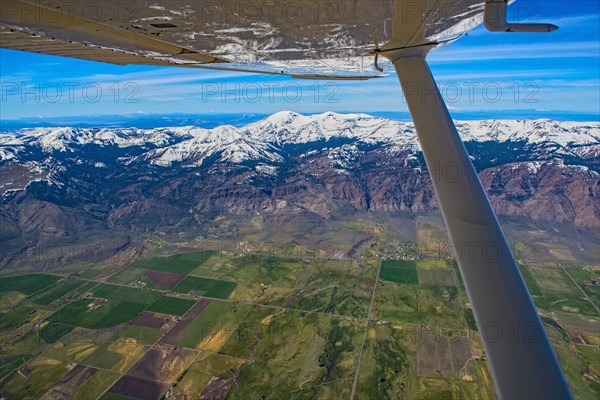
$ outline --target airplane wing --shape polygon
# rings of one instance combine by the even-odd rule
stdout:
[[[489,361],[498,395],[504,399],[572,399],[563,373],[495,215],[427,64],[426,57],[429,52],[457,39],[482,22],[491,32],[551,32],[557,28],[549,24],[516,24],[507,22],[508,0],[229,0],[192,2],[179,0],[114,0],[100,3],[95,0],[64,0],[40,1],[2,0],[0,20],[0,47],[119,64],[142,64],[280,74],[313,79],[369,79],[388,75],[394,65],[411,113]]]
[[[422,5],[417,2],[407,2],[404,12],[414,24],[406,27],[412,31],[407,35],[393,30],[394,0],[297,0],[293,1],[253,0],[196,1],[168,0],[114,0],[103,2],[92,0],[4,0],[0,9],[0,46],[4,48],[118,64],[137,64],[215,69],[289,75],[299,78],[369,79],[389,75],[393,69],[387,59],[375,67],[373,52],[382,44],[397,41],[400,46],[417,46],[426,42],[440,46],[455,40],[483,21],[483,1],[464,0],[438,1]],[[415,35],[423,27],[425,35]],[[427,13],[426,19],[420,20],[423,12]]]

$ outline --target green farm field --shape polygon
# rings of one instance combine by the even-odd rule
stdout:
[[[60,391],[75,399],[136,399],[135,394],[118,394],[118,382],[134,372],[132,380],[150,377],[148,390],[165,391],[167,376],[174,394],[194,398],[216,393],[224,399],[255,398],[346,399],[355,391],[354,398],[496,399],[490,375],[457,264],[452,259],[380,260],[378,245],[362,248],[355,259],[335,260],[208,252],[198,252],[164,255],[157,253],[108,273],[95,264],[68,265],[57,269],[66,275],[33,274],[0,276],[0,322],[7,333],[1,341],[0,394],[7,399],[52,397]],[[547,327],[561,361],[571,369],[566,373],[577,400],[600,395],[600,389],[592,378],[600,373],[598,358],[600,316],[597,309],[598,287],[591,285],[599,270],[569,265],[565,268],[535,265],[520,265],[521,272]],[[454,332],[456,338],[429,343],[436,335],[422,332]],[[429,221],[420,228],[436,232],[422,236],[424,240],[442,240]],[[151,281],[148,274],[171,283],[161,286]],[[78,387],[70,387],[69,378],[81,383]]]
[[[200,251],[194,252],[177,254],[166,257],[153,257],[141,260],[131,265],[133,268],[165,272],[169,272],[179,274],[186,275],[208,260],[215,252],[210,251]]]
[[[153,303],[161,297],[161,293],[156,291],[151,291],[108,284],[101,284],[94,288],[90,299],[79,299],[69,304],[50,316],[48,320],[54,322],[72,326],[77,326],[92,329],[107,328],[129,321],[146,309]],[[99,299],[103,302],[96,308],[89,306],[95,303]]]
[[[410,261],[390,260],[386,260],[382,262],[379,278],[383,280],[403,284],[412,284],[417,285],[419,282],[416,262]]]
[[[237,286],[237,283],[228,281],[197,277],[198,276],[188,276],[174,287],[173,290],[180,293],[188,293],[193,292],[197,295],[220,299],[227,299]]]
[[[19,292],[27,295],[31,295],[49,287],[59,281],[60,277],[51,275],[37,274],[27,274],[23,275],[0,277],[0,293],[7,292]]]
[[[197,317],[192,320],[190,324],[175,337],[170,343],[176,346],[191,348],[194,348],[201,343],[203,339],[211,333],[217,326],[219,322],[226,314],[231,307],[231,303],[220,301],[212,301]]]
[[[167,296],[163,296],[149,306],[147,310],[152,312],[180,316],[184,315],[192,306],[196,302],[193,300],[185,299]]]

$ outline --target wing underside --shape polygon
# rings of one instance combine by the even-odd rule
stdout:
[[[54,0],[50,2],[37,0],[5,0],[3,4],[0,17],[0,46],[5,48],[123,65],[132,64],[202,68],[284,75],[302,78],[370,79],[388,75],[393,69],[387,60],[375,66],[373,52],[382,44],[395,47],[411,47],[423,45],[441,46],[458,38],[483,21],[484,0],[469,0],[402,2],[391,0],[333,0],[321,1],[305,0],[274,2],[270,0],[249,1],[192,2],[177,0],[148,0],[144,1],[114,0],[100,6],[96,0]],[[403,24],[401,30],[393,21],[394,13],[402,13],[410,24]]]

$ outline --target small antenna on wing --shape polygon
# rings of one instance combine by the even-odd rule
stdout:
[[[558,29],[557,25],[540,23],[511,23],[507,22],[507,14],[508,4],[507,0],[487,0],[485,4],[484,23],[485,27],[490,31],[495,32],[551,32]]]
[[[378,57],[381,50],[379,46],[378,40],[378,36],[380,31],[379,27],[378,29],[377,27],[373,33],[373,39],[375,47],[374,52],[374,66],[376,70],[380,72],[384,72],[383,68],[379,67],[378,62]]]

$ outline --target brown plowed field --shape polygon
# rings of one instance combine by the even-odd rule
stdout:
[[[155,381],[165,382],[170,384],[174,383],[177,378],[189,365],[195,357],[197,353],[191,350],[179,348],[173,349],[170,345],[165,348],[152,348],[128,370],[127,374],[136,376]]]
[[[186,277],[183,275],[173,273],[156,271],[148,271],[147,276],[151,283],[162,288],[169,289],[173,287],[183,279]]]
[[[138,326],[160,329],[166,322],[162,318],[158,317],[153,313],[145,311],[143,313],[131,322],[131,325]]]
[[[169,385],[136,377],[125,375],[120,378],[109,390],[109,392],[137,399],[146,400],[155,400],[169,388]]]

